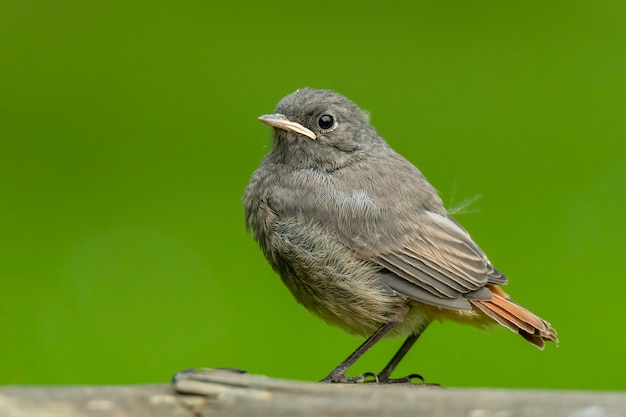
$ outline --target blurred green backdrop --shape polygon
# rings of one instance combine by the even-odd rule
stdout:
[[[241,197],[250,175],[271,145],[269,128],[256,121],[258,115],[271,112],[280,98],[302,86],[336,89],[372,113],[372,122],[393,147],[419,166],[449,206],[479,195],[484,196],[458,217],[496,265],[508,275],[513,298],[554,324],[562,342],[541,352],[503,328],[488,333],[450,323],[432,325],[399,368],[398,374],[418,372],[443,385],[596,389],[626,389],[624,343],[626,160],[626,3],[622,1],[503,2],[495,0],[398,3],[381,7],[377,3],[301,2],[112,1],[108,2],[0,0],[0,384],[122,384],[166,381],[183,368],[229,366],[278,377],[318,381],[362,341],[326,325],[297,305],[244,229]],[[379,371],[401,342],[394,340],[379,344],[352,372]]]

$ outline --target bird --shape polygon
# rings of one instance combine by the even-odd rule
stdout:
[[[508,283],[505,275],[495,268],[467,231],[449,214],[437,192],[416,166],[392,149],[369,122],[369,115],[346,97],[332,90],[302,88],[284,97],[277,105],[274,113],[260,116],[258,120],[273,128],[273,145],[252,175],[243,197],[247,231],[251,232],[267,260],[297,301],[326,322],[367,339],[320,382],[329,383],[375,382],[380,383],[410,382],[415,378],[424,379],[417,373],[398,379],[391,377],[393,371],[430,323],[449,320],[482,328],[499,323],[542,350],[546,342],[558,342],[556,330],[549,323],[511,300],[501,287]],[[405,337],[405,342],[380,372],[347,377],[346,372],[366,352],[384,337]]]

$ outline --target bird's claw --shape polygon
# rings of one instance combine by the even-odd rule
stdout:
[[[414,373],[401,378],[391,378],[380,382],[383,383],[412,383],[416,379],[420,381],[419,384],[425,384],[425,380],[421,375]]]
[[[374,373],[370,372],[366,372],[362,374],[357,377],[360,378],[360,383],[378,383],[380,382],[379,377]],[[367,380],[368,377],[373,379]]]
[[[322,383],[352,383],[356,384],[361,383],[380,383],[378,376],[374,373],[370,372],[366,372],[364,373],[353,377],[349,377],[344,375],[330,375],[319,382]],[[368,380],[369,377],[372,380]]]
[[[438,384],[426,383],[424,377],[416,373],[410,374],[401,378],[389,378],[385,379],[374,373],[370,372],[366,372],[358,376],[350,377],[343,375],[329,375],[319,383],[364,383],[387,384],[399,383],[438,386]],[[414,380],[419,380],[419,382],[414,382]]]

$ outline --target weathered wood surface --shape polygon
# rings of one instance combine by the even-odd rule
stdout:
[[[215,369],[194,373],[182,373],[173,384],[129,386],[14,386],[0,387],[0,417],[52,417],[99,416],[107,417],[180,416],[327,416],[337,415],[365,417],[369,416],[522,417],[562,416],[575,417],[611,417],[626,416],[626,393],[604,392],[473,389],[443,389],[438,387],[406,384],[379,385],[370,383],[362,384],[330,385],[276,379],[224,370]]]

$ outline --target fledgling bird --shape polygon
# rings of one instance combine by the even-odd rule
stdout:
[[[369,123],[368,116],[353,102],[333,91],[303,88],[280,100],[274,114],[261,116],[260,120],[273,128],[273,146],[251,178],[243,198],[247,229],[252,231],[266,258],[299,303],[326,321],[351,333],[367,337],[366,341],[321,382],[363,382],[366,376],[346,377],[346,371],[377,341],[386,336],[406,336],[406,342],[379,374],[368,374],[381,383],[411,381],[411,376],[392,380],[391,373],[432,320],[449,320],[481,327],[496,323],[503,325],[541,349],[546,341],[557,341],[556,332],[549,323],[511,301],[499,286],[507,283],[506,277],[493,266],[465,229],[448,214],[438,194],[418,169],[390,147]]]

